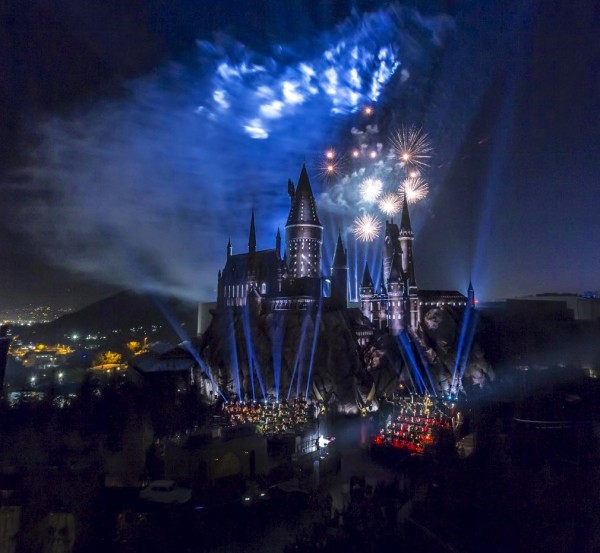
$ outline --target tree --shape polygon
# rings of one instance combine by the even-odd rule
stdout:
[[[101,352],[95,357],[94,362],[95,365],[100,365],[117,364],[121,363],[122,355],[119,353],[111,351],[104,351],[106,352]]]
[[[142,344],[138,341],[130,341],[126,343],[126,345],[127,349],[134,355],[136,355],[141,352],[143,348]]]

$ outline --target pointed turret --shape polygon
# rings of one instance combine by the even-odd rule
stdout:
[[[251,221],[249,235],[249,240],[248,245],[249,249],[249,253],[255,253],[256,251],[256,240],[255,225],[254,210],[252,210]]]
[[[406,277],[411,294],[415,294],[417,290],[412,249],[412,243],[414,239],[410,218],[406,193],[403,198],[403,202],[401,224],[399,233],[399,237],[402,253],[401,267],[403,272]]]
[[[378,303],[373,300],[375,300],[374,295],[375,294],[374,285],[369,269],[368,263],[365,263],[361,285],[360,287],[359,296],[361,304],[361,310],[364,316],[372,322],[373,322],[374,312],[374,307],[378,307]]]
[[[228,239],[227,250],[227,258],[231,257],[232,255],[232,246],[230,238]]]
[[[470,280],[468,288],[468,293],[467,298],[468,296],[468,304],[470,307],[474,307],[476,302],[475,299],[474,289],[472,285],[472,282]]]
[[[403,237],[408,236],[413,237],[413,233],[411,225],[407,199],[407,197],[404,193],[403,198],[402,212],[400,230],[400,236]]]
[[[348,277],[347,256],[347,252],[344,248],[341,236],[341,232],[339,232],[331,269],[331,297],[336,299],[345,307],[347,306],[348,290]]]
[[[367,264],[366,262],[365,267],[363,274],[361,285],[362,288],[374,288],[374,286],[372,278],[369,271],[368,262]]]
[[[346,252],[343,246],[341,235],[341,232],[339,232],[334,254],[332,267],[347,267],[347,259]]]
[[[277,257],[280,258],[281,258],[281,253],[280,255],[281,247],[281,236],[279,227],[278,226],[276,237],[276,249]]]
[[[290,194],[292,197],[292,204],[286,226],[298,224],[308,224],[321,226],[317,211],[314,197],[305,165],[303,165],[297,187],[294,195]]]
[[[285,231],[286,249],[288,253],[288,268],[291,279],[309,278],[315,280],[310,282],[298,283],[297,293],[303,295],[319,295],[321,288],[321,251],[323,236],[323,229],[318,216],[316,205],[305,164],[303,165],[297,187],[292,195],[293,184],[289,191],[292,198],[292,203],[286,225]]]

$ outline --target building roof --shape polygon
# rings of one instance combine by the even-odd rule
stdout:
[[[309,224],[321,226],[317,211],[316,204],[313,194],[305,165],[303,165],[299,180],[298,185],[293,195],[292,203],[286,226],[298,224]]]
[[[371,277],[368,265],[366,262],[362,280],[361,287],[374,287],[373,281]]]
[[[257,281],[271,282],[276,276],[277,271],[280,269],[280,261],[275,249],[270,249],[253,252],[255,253],[245,253],[233,255],[228,258],[222,273],[223,284],[247,284],[248,269],[251,268],[255,273]]]
[[[249,250],[250,252],[254,252],[256,249],[256,240],[255,225],[254,210],[252,209],[251,221],[249,233],[249,240],[248,244]]]
[[[422,289],[418,291],[418,296],[420,300],[427,301],[466,301],[467,298],[461,292],[454,290],[422,290]]]
[[[347,267],[347,257],[346,252],[343,246],[341,235],[342,232],[338,233],[338,237],[333,259],[332,267]]]
[[[401,257],[397,252],[393,254],[390,271],[388,279],[388,282],[400,282],[402,276],[402,272]]]

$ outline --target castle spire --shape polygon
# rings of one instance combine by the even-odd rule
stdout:
[[[231,241],[229,236],[227,246],[227,258],[231,257],[232,255],[232,246]]]
[[[401,222],[399,234],[399,238],[401,247],[401,270],[408,286],[411,288],[411,294],[415,292],[417,287],[414,268],[414,263],[412,249],[412,243],[414,239],[408,207],[408,203],[406,194],[403,195],[403,204]]]
[[[400,236],[408,236],[412,237],[413,235],[408,207],[407,197],[406,192],[403,196],[402,214],[401,219],[400,232]]]
[[[276,253],[278,258],[282,257],[281,256],[280,252],[281,250],[281,236],[279,227],[278,226],[276,237]]]
[[[367,264],[366,262],[365,267],[363,274],[361,286],[363,288],[374,288],[374,286],[372,278],[369,271],[368,262]]]
[[[285,228],[285,239],[288,256],[288,266],[290,279],[310,278],[315,280],[303,284],[298,283],[308,295],[320,295],[322,274],[321,267],[321,253],[323,238],[323,228],[318,217],[316,205],[305,164],[303,165],[297,186],[292,197],[292,202]]]
[[[305,165],[303,164],[299,180],[294,194],[289,194],[292,198],[292,204],[286,226],[301,224],[306,224],[315,225],[321,227],[321,225],[316,208],[316,204]]]
[[[248,245],[249,249],[249,253],[255,253],[256,251],[256,241],[255,224],[254,211],[252,208],[251,225],[250,223],[249,240]]]
[[[333,259],[332,267],[347,267],[347,261],[345,249],[344,249],[341,236],[341,231],[339,231]]]
[[[348,292],[348,277],[347,256],[347,252],[344,248],[341,236],[341,231],[339,231],[331,269],[331,281],[330,296],[334,298],[344,306],[347,306]]]
[[[476,303],[474,289],[471,281],[470,279],[467,293],[468,303],[470,307],[474,307]]]

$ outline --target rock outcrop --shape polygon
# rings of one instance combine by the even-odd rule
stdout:
[[[327,304],[320,310],[292,311],[278,311],[257,314],[247,309],[234,312],[214,312],[212,323],[202,337],[198,346],[200,354],[221,386],[241,395],[242,399],[263,399],[264,395],[282,398],[317,394],[330,408],[349,414],[358,412],[361,407],[385,395],[390,395],[405,385],[410,387],[414,377],[407,368],[399,339],[384,332],[374,331],[370,323],[358,309],[346,309]],[[412,333],[407,337],[414,345],[414,355],[422,372],[425,365],[429,367],[430,377],[423,375],[429,387],[433,386],[442,391],[449,390],[459,344],[463,312],[449,307],[436,307],[427,311],[417,332]],[[477,344],[473,342],[464,371],[464,386],[482,385],[493,379],[493,372]],[[358,336],[371,335],[366,346],[359,345]]]

